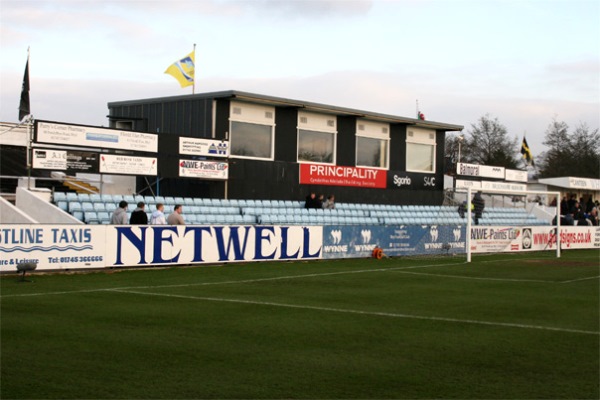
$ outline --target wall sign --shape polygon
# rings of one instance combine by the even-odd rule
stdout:
[[[383,170],[368,168],[362,168],[343,166],[322,165],[303,163],[300,166],[300,184],[324,185],[339,186],[347,186],[369,188],[386,188],[387,171]]]

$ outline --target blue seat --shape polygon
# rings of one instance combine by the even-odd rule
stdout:
[[[96,212],[94,211],[87,211],[85,212],[84,213],[84,219],[86,223],[91,224],[99,224],[100,222],[100,220],[99,220]]]
[[[98,220],[100,221],[100,224],[109,224],[111,219],[111,217],[109,213],[105,211],[101,211],[97,213]]]
[[[98,203],[103,202],[102,197],[100,194],[91,194],[89,197],[89,201],[93,202],[94,203]]]
[[[57,202],[56,201],[56,205],[62,210],[66,212],[68,212],[68,202],[65,200],[61,200]]]
[[[65,194],[68,201],[79,201],[78,194],[74,192],[69,192]]]
[[[54,192],[53,196],[53,200],[55,203],[59,201],[66,201],[67,199],[66,193],[64,192]]]
[[[80,211],[73,211],[72,213],[73,217],[74,217],[80,221],[84,222],[84,214],[83,212],[79,210]]]
[[[80,202],[87,202],[91,201],[90,199],[90,195],[86,193],[81,193],[77,195]]]
[[[256,224],[257,220],[255,215],[254,215],[247,214],[242,216],[243,218],[243,223],[248,224]]]
[[[109,212],[113,212],[117,207],[117,205],[115,203],[111,202],[109,203],[105,203],[105,210]]]
[[[68,210],[71,214],[72,213],[76,211],[82,211],[82,207],[80,202],[76,201],[70,201],[68,204]]]
[[[135,199],[133,195],[125,195],[124,197],[123,195],[123,200],[124,200],[129,204],[133,204],[135,203]]]
[[[82,202],[81,205],[83,211],[85,212],[89,211],[93,211],[94,209],[94,204],[90,202]]]
[[[92,203],[93,205],[94,210],[97,212],[102,211],[106,211],[106,207],[104,203]]]

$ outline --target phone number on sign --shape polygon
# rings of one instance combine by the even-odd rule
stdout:
[[[103,256],[82,256],[78,257],[48,257],[48,263],[76,263],[95,262],[99,262],[103,261]]]

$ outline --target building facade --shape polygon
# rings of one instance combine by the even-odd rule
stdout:
[[[241,199],[303,200],[310,192],[335,195],[336,199],[344,202],[390,204],[440,204],[443,198],[444,146],[446,132],[463,130],[463,126],[428,121],[237,91],[226,91],[173,97],[113,102],[108,104],[110,128],[159,134],[159,142],[157,187],[162,195]],[[228,148],[227,166],[229,178],[213,180],[182,177],[180,170],[181,160],[180,147],[181,138],[209,139],[223,142]],[[210,156],[188,155],[184,157],[196,160],[211,160]],[[142,191],[148,180],[138,183],[138,190]]]

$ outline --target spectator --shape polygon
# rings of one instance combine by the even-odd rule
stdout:
[[[137,203],[137,207],[132,213],[130,219],[130,224],[140,225],[144,225],[148,224],[148,217],[145,211],[145,203],[143,202],[139,202]]]
[[[574,205],[571,209],[569,213],[572,217],[573,221],[574,221],[578,222],[575,224],[580,225],[587,225],[587,223],[584,212],[583,211],[579,202],[575,201]]]
[[[592,201],[592,196],[590,195],[587,202],[586,207],[586,212],[591,213],[592,210],[595,206],[593,199]]]
[[[118,207],[113,213],[111,219],[111,224],[118,225],[124,225],[128,223],[128,219],[127,210],[128,204],[125,200],[121,200],[123,201],[120,201]]]
[[[167,220],[167,224],[172,225],[185,225],[185,223],[184,219],[181,214],[182,212],[182,205],[178,204],[174,206],[174,211],[168,216]]]
[[[151,218],[150,224],[155,225],[166,225],[167,223],[165,216],[163,212],[165,206],[161,203],[157,203],[156,206],[156,210],[152,213]]]
[[[332,194],[328,196],[326,201],[323,203],[322,207],[325,209],[335,209],[335,198]]]
[[[305,208],[308,209],[312,208],[316,208],[317,200],[315,192],[311,192],[306,198],[305,204]]]
[[[568,203],[567,198],[566,196],[563,196],[563,198],[560,204],[560,215],[567,215],[569,211],[569,207]]]
[[[567,212],[570,212],[573,208],[576,202],[577,202],[576,197],[576,195],[571,195],[569,200],[567,201],[568,209],[567,207]]]
[[[591,225],[595,226],[599,226],[600,222],[598,216],[598,208],[593,206],[589,214],[588,215],[587,219],[590,223]]]
[[[315,204],[314,208],[321,209],[323,208],[324,196],[323,194],[319,194],[315,203]]]
[[[479,225],[479,221],[482,217],[483,212],[485,207],[485,201],[482,197],[482,195],[481,191],[478,191],[474,196],[472,200],[472,202],[474,209],[474,219],[475,225]]]

